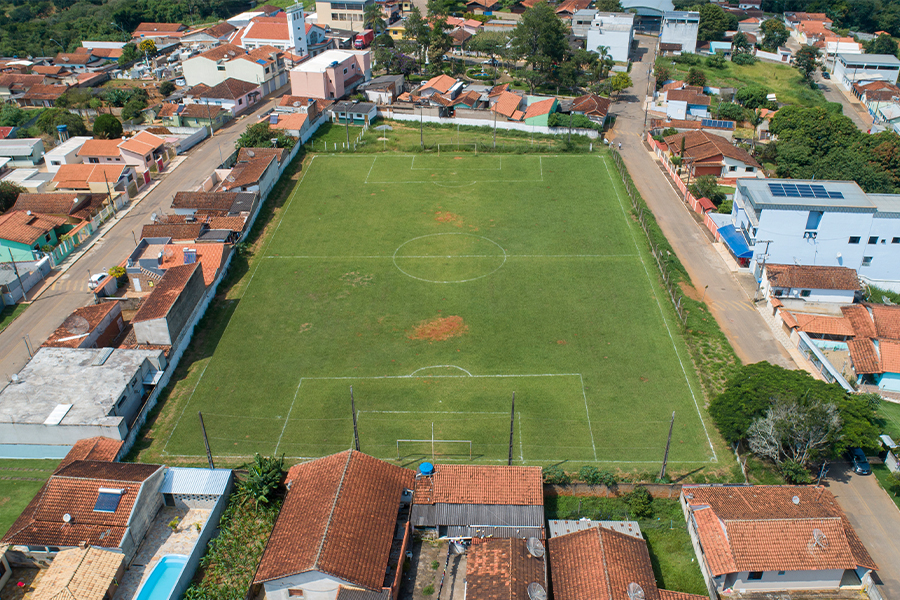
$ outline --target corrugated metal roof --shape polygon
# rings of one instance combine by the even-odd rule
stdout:
[[[488,527],[449,526],[447,529],[447,536],[453,538],[498,538],[505,539],[509,538],[522,539],[526,539],[531,537],[544,538],[544,532],[542,528],[536,527],[506,528],[508,527]]]
[[[550,537],[552,538],[596,527],[601,527],[643,540],[640,529],[638,522],[633,521],[598,521],[586,519],[580,519],[578,520],[549,520],[549,529]]]
[[[169,467],[166,472],[164,481],[160,489],[161,493],[180,494],[191,494],[222,495],[228,487],[232,473],[230,469],[210,469]]]
[[[543,506],[493,505],[450,504],[442,503],[433,505],[413,505],[411,515],[411,521],[415,527],[434,526],[499,526],[516,528],[529,527],[543,527],[544,515]]]

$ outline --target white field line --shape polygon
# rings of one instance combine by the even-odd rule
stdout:
[[[266,256],[265,252],[267,251],[292,203],[298,193],[305,176],[309,171],[316,156],[314,155],[311,159],[305,171],[298,182],[288,202],[284,207],[275,230],[267,241],[265,248],[261,254],[261,259]],[[162,453],[168,455],[166,449],[171,438],[178,426],[183,415],[190,403],[197,388],[200,384],[207,368],[215,356],[209,358],[209,361],[205,366],[184,408],[175,425],[171,431],[164,447]],[[259,259],[240,298],[248,291],[261,262]],[[224,336],[234,319],[233,313],[221,335]]]
[[[594,456],[594,459],[597,460],[597,453],[590,418],[587,400],[583,382],[583,378],[581,374],[579,374],[583,396],[586,413],[588,429],[589,430],[591,439]]]
[[[401,411],[379,410],[359,410],[358,413],[385,414],[443,414],[466,415],[506,415],[506,412],[486,412],[478,411],[474,412],[466,411]]]
[[[269,259],[293,259],[316,260],[372,260],[397,258],[402,259],[441,259],[464,258],[494,258],[499,257],[503,255],[491,254],[482,255],[400,255],[396,257],[388,255],[329,256],[299,255],[270,255],[262,257]],[[607,258],[629,258],[638,257],[638,254],[600,254],[578,255],[517,255],[507,254],[508,258],[566,259]]]
[[[678,350],[661,302],[654,281],[642,255],[640,260],[646,274],[648,282],[658,306],[662,320],[669,336],[674,352],[683,372],[684,377],[692,397],[699,418],[712,453],[712,462],[718,462],[717,455],[713,446],[696,397],[683,361]],[[613,184],[623,217],[630,232],[636,251],[640,252],[633,225],[628,222],[628,216],[618,189],[618,183],[613,178],[606,159],[601,157],[602,161]]]
[[[410,170],[415,171],[453,171],[458,169],[455,167],[444,167],[440,168],[422,167],[415,167],[415,160],[418,155],[412,155],[412,160]],[[485,168],[470,169],[468,170],[481,171],[502,171],[502,157],[501,155],[498,168],[491,169]],[[455,157],[450,159],[443,159],[446,160],[455,160]]]
[[[301,378],[295,391],[295,394],[290,407],[286,416],[282,430],[279,436],[273,456],[277,455],[277,452],[279,447],[288,423],[290,418],[291,413],[294,406],[301,386],[304,378]]]
[[[373,160],[372,164],[367,174],[366,179],[364,183],[368,183],[369,178],[374,167],[377,161],[377,155]]]

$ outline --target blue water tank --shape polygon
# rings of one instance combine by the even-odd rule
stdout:
[[[67,130],[67,125],[63,124],[55,126],[57,127],[58,132],[66,132]]]
[[[434,471],[434,465],[429,462],[424,462],[420,465],[419,470],[420,474],[425,476],[429,476],[433,475]]]

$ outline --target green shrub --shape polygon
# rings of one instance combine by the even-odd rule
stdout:
[[[167,97],[175,91],[176,87],[174,83],[170,81],[163,81],[159,87],[159,91],[162,96]]]
[[[674,61],[679,64],[688,65],[697,65],[700,63],[701,59],[699,55],[691,53],[684,53],[680,55],[675,57],[674,56]]]
[[[431,563],[431,568],[432,570],[436,570],[438,569],[440,564],[439,561],[435,560],[434,559]]]
[[[282,478],[284,461],[283,455],[280,459],[264,457],[257,453],[253,462],[248,465],[248,475],[238,486],[237,494],[245,499],[253,500],[256,505],[269,503],[273,498]]]
[[[750,54],[742,53],[732,55],[732,62],[737,65],[746,66],[752,65],[756,63],[758,59],[754,56]]]
[[[97,116],[93,125],[93,133],[95,138],[102,139],[112,139],[121,138],[123,131],[122,123],[112,114],[105,113]]]
[[[812,479],[808,471],[800,463],[793,461],[786,461],[780,464],[780,470],[785,479],[792,484],[806,484],[811,483]]]
[[[647,518],[652,516],[652,497],[647,489],[642,486],[636,486],[632,492],[626,494],[625,501],[628,506],[633,518]]]
[[[581,468],[578,473],[578,478],[582,481],[591,485],[604,485],[610,488],[614,487],[617,483],[616,475],[608,471],[601,471],[594,466],[586,465]]]
[[[543,469],[543,479],[545,483],[559,485],[568,484],[571,480],[568,474],[558,465],[552,465],[554,466],[547,467]]]
[[[430,585],[425,586],[422,591],[423,595],[428,596],[430,596],[434,594],[435,590],[433,584],[428,584]]]

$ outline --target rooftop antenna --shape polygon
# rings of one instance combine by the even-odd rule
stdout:
[[[645,596],[644,591],[640,585],[634,582],[628,583],[627,592],[630,600],[644,600]]]

